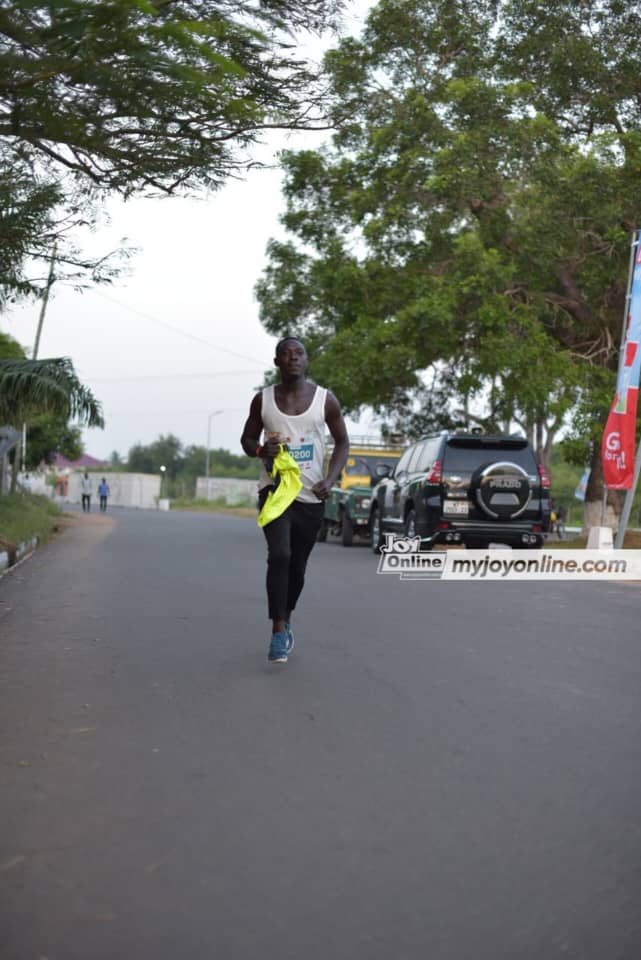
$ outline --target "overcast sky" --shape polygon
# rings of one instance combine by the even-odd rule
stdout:
[[[41,338],[39,357],[70,356],[80,377],[103,403],[106,422],[105,430],[86,430],[84,436],[87,453],[106,458],[116,449],[123,457],[134,443],[150,443],[162,433],[173,433],[187,444],[205,444],[210,421],[212,446],[240,452],[239,437],[254,389],[261,384],[263,371],[272,364],[274,340],[260,325],[253,288],[266,263],[265,248],[270,237],[284,233],[277,220],[284,207],[277,168],[252,171],[242,182],[230,182],[219,192],[201,200],[173,199],[137,199],[126,203],[113,200],[108,206],[110,221],[85,242],[86,249],[106,251],[118,246],[123,237],[139,250],[131,262],[129,274],[112,285],[79,292],[61,286],[53,288]],[[40,304],[32,303],[2,314],[2,328],[30,350],[33,346]],[[260,152],[261,159],[272,159],[278,147],[313,148],[323,142],[320,134],[304,134],[287,140],[276,134]],[[370,2],[353,0],[345,16],[345,34],[357,34]],[[316,42],[305,48],[315,57],[332,42],[327,37],[322,45]],[[373,425],[365,417],[357,431],[368,432]],[[209,420],[211,412],[224,411]]]

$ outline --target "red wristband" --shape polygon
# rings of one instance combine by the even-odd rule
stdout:
[[[263,448],[261,445],[258,445],[255,452],[255,456],[258,458],[261,456]]]

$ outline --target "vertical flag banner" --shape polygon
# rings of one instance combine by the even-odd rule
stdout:
[[[641,231],[639,231],[634,262],[627,323],[614,400],[606,424],[601,447],[604,482],[608,488],[629,490],[633,487],[636,438],[636,423],[641,359]]]

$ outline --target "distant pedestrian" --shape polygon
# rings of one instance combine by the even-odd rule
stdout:
[[[100,500],[100,508],[101,512],[106,512],[107,508],[107,499],[110,492],[109,487],[106,481],[106,478],[103,477],[98,489]]]
[[[83,512],[90,512],[91,497],[92,489],[92,482],[86,470],[81,481],[82,507]]]

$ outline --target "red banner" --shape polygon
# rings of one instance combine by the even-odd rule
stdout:
[[[637,246],[630,295],[630,305],[625,338],[622,347],[622,362],[619,369],[615,396],[603,435],[601,451],[605,486],[610,488],[630,490],[633,486],[636,437],[636,427],[641,357],[639,346],[641,339],[641,231],[637,237]]]

